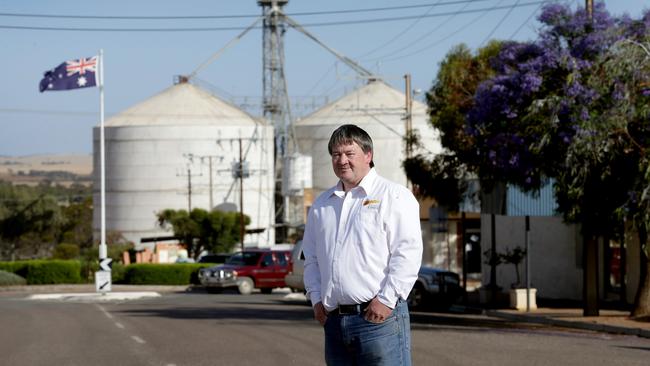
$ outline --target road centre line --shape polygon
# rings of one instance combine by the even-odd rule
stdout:
[[[113,317],[105,308],[98,304],[95,305],[108,317],[108,318],[113,319]],[[144,344],[147,342],[140,337],[133,335],[130,337],[136,342],[140,344]],[[121,329],[125,329],[124,325],[118,322],[113,323],[119,328]]]
[[[113,317],[105,308],[98,304],[95,305],[110,319],[114,318]]]
[[[138,343],[143,344],[147,343],[141,338],[137,336],[132,335],[131,338]]]

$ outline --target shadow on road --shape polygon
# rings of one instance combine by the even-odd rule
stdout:
[[[221,294],[215,297],[216,302],[211,304],[157,307],[138,307],[114,310],[128,316],[145,317],[162,317],[174,319],[198,319],[260,321],[292,321],[308,323],[314,322],[312,309],[303,301],[289,300],[276,297],[268,297],[263,296],[255,297],[242,296],[237,294]],[[411,323],[413,329],[452,328],[473,328],[525,328],[529,329],[535,325],[510,322],[505,320],[487,317],[482,315],[434,312],[411,311]]]
[[[154,317],[164,317],[176,319],[220,319],[261,320],[286,320],[303,321],[307,320],[311,321],[313,316],[310,308],[302,307],[293,307],[284,309],[271,305],[262,306],[255,304],[238,303],[237,305],[220,306],[215,308],[195,307],[181,307],[149,309],[136,309],[122,310],[117,312],[133,316]]]

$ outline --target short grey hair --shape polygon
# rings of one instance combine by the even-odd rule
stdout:
[[[328,153],[331,155],[334,148],[340,145],[348,145],[356,142],[361,148],[364,153],[373,152],[373,143],[371,138],[367,132],[356,125],[350,124],[346,124],[337,128],[331,135],[328,145]],[[374,162],[372,159],[369,166],[374,168]]]

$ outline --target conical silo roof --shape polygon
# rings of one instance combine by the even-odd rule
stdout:
[[[328,141],[333,131],[342,124],[355,124],[367,131],[373,141],[373,160],[379,174],[395,182],[406,184],[407,180],[401,163],[405,159],[404,150],[405,144],[404,139],[406,128],[405,120],[406,114],[406,95],[379,80],[374,80],[316,111],[295,123],[295,134],[300,152],[312,157],[312,180],[315,194],[323,192],[336,183],[337,179],[332,170],[330,157],[327,148]],[[414,100],[412,106],[412,128],[420,135],[422,145],[428,152],[436,154],[442,150],[439,140],[439,133],[429,124],[426,105]]]
[[[261,123],[240,109],[226,102],[198,87],[188,83],[179,83],[168,88],[156,95],[125,110],[107,120],[105,124],[108,127],[133,126],[196,125],[242,125],[247,126]]]
[[[301,126],[310,125],[339,125],[343,123],[352,123],[360,125],[370,123],[377,123],[376,115],[383,115],[381,116],[393,115],[402,118],[405,112],[405,94],[393,88],[380,80],[374,80],[362,87],[357,89],[296,122],[296,124]],[[426,106],[422,103],[414,100],[412,113],[415,115],[422,115],[426,114]]]

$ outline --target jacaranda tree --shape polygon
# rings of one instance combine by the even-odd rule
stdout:
[[[444,148],[443,153],[433,156],[422,149],[416,149],[416,154],[403,163],[408,178],[415,186],[420,195],[434,198],[438,204],[450,210],[456,210],[467,189],[467,181],[472,178],[480,163],[472,150],[475,138],[466,131],[466,115],[474,105],[474,95],[479,84],[496,74],[489,61],[498,54],[501,46],[500,42],[491,42],[474,55],[466,45],[460,45],[452,49],[441,63],[437,78],[426,96],[430,114],[430,122],[440,134],[441,143]],[[416,145],[419,141],[419,136],[410,136]]]
[[[537,40],[530,42],[504,42],[490,64],[496,74],[478,85],[465,115],[463,129],[458,129],[458,119],[433,125],[443,129],[442,134],[461,132],[468,145],[456,147],[446,145],[462,166],[478,177],[484,187],[500,181],[516,185],[527,191],[536,191],[550,178],[555,179],[555,191],[560,211],[567,221],[580,223],[585,241],[585,315],[597,313],[597,264],[593,260],[598,236],[615,237],[621,234],[624,218],[634,219],[642,237],[647,231],[649,170],[646,161],[645,148],[648,119],[647,57],[648,15],[639,20],[610,17],[602,3],[597,3],[591,20],[583,9],[572,11],[568,6],[556,4],[544,6],[538,20],[543,24]],[[648,305],[638,305],[635,314],[649,314]],[[649,284],[646,280],[639,293],[648,293]]]

